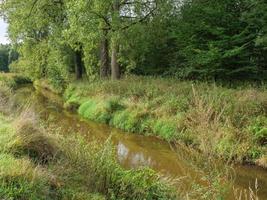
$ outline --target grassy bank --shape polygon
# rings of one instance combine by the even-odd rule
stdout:
[[[109,141],[102,145],[95,142],[89,143],[79,136],[64,136],[60,135],[57,129],[49,127],[43,122],[38,117],[29,107],[21,108],[16,108],[10,89],[0,81],[1,86],[0,89],[0,199],[9,199],[50,200],[62,199],[67,200],[71,199],[84,200],[93,199],[97,200],[104,199],[177,199],[175,193],[167,180],[158,175],[153,171],[149,169],[129,170],[124,170],[117,162],[114,155],[114,149]]]
[[[64,93],[65,107],[72,110],[77,110],[82,117],[99,122],[108,124],[126,131],[140,134],[153,135],[169,141],[181,141],[198,149],[205,153],[215,155],[227,159],[233,159],[239,162],[253,162],[266,168],[267,162],[266,154],[267,134],[267,92],[266,85],[256,86],[240,84],[234,88],[200,82],[196,83],[187,81],[183,82],[172,79],[167,79],[144,77],[128,77],[119,81],[100,80],[90,82],[86,81],[74,82],[68,85]]]

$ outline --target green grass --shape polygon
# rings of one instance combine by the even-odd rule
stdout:
[[[177,195],[170,183],[152,170],[147,168],[128,170],[123,169],[118,163],[116,159],[115,152],[110,140],[103,144],[93,141],[89,142],[77,133],[72,136],[64,136],[59,134],[55,128],[48,127],[40,121],[37,115],[30,108],[26,108],[21,111],[13,109],[6,113],[0,112],[0,199],[53,200],[61,199],[86,200],[91,199],[95,200],[110,199],[118,200],[129,199],[139,200],[146,199],[150,200],[155,199],[169,200],[170,199],[177,199]],[[94,112],[100,121],[104,119],[102,112],[98,112],[98,107],[103,108],[112,113],[121,109],[120,105],[116,104],[116,99],[111,99],[103,104],[95,103],[94,106],[88,104],[84,109],[84,112]],[[5,94],[0,91],[0,97]]]
[[[179,81],[175,79],[168,79],[149,77],[142,77],[130,76],[118,81],[101,80],[92,82],[84,81],[74,82],[70,84],[65,91],[64,98],[66,104],[73,105],[77,108],[80,115],[87,119],[108,124],[126,131],[141,134],[150,135],[154,135],[168,141],[181,141],[198,149],[205,153],[208,152],[220,157],[227,159],[232,158],[237,161],[242,162],[253,162],[267,155],[266,139],[267,117],[267,92],[266,85],[257,86],[246,84],[240,84],[235,87],[228,87],[213,83],[183,81]],[[115,107],[111,110],[109,106],[112,98]]]

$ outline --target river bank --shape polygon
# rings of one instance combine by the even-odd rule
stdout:
[[[250,186],[254,190],[253,184],[257,178],[259,186],[259,190],[257,193],[261,200],[267,194],[265,189],[266,183],[266,178],[264,170],[258,169],[254,167],[250,168],[239,166],[236,172],[236,175],[232,174],[228,177],[228,167],[223,165],[214,165],[213,160],[206,156],[202,161],[202,156],[192,154],[186,150],[184,152],[180,145],[176,151],[165,142],[154,137],[123,133],[117,129],[113,129],[108,126],[95,123],[85,120],[81,120],[79,116],[66,112],[63,108],[64,100],[58,95],[56,95],[48,89],[39,89],[36,91],[32,90],[31,86],[27,86],[15,91],[17,97],[24,102],[31,102],[34,106],[35,112],[40,113],[41,119],[50,124],[67,137],[67,135],[77,135],[78,132],[89,141],[97,139],[99,144],[103,144],[111,133],[113,142],[116,148],[116,154],[117,160],[125,169],[138,169],[143,166],[148,166],[167,177],[172,177],[178,180],[176,188],[181,196],[191,199],[214,199],[218,198],[227,199],[238,199],[237,196]],[[235,189],[239,190],[234,197],[231,189],[233,183]],[[229,192],[232,194],[229,198],[223,196]],[[196,177],[202,182],[196,182]],[[208,183],[203,184],[203,179]],[[35,98],[31,98],[32,94]],[[230,179],[225,182],[229,177]]]
[[[169,181],[165,180],[151,169],[145,168],[127,170],[122,168],[115,159],[113,146],[108,138],[105,142],[100,144],[93,140],[89,142],[85,138],[78,134],[66,135],[62,135],[58,128],[51,126],[40,118],[30,102],[30,95],[24,96],[19,93],[12,93],[10,88],[1,83],[0,92],[0,198],[9,199],[49,200],[64,199],[86,200],[119,199],[179,199]]]
[[[150,135],[158,137],[169,142],[181,142],[194,148],[199,150],[205,154],[212,154],[216,157],[240,163],[252,163],[266,168],[267,164],[267,149],[266,145],[267,131],[267,90],[265,85],[259,86],[246,85],[242,84],[237,87],[224,87],[219,85],[200,82],[196,83],[187,81],[183,82],[171,79],[135,77],[128,77],[119,81],[112,81],[102,80],[90,82],[86,81],[72,82],[62,91],[54,89],[48,81],[38,81],[34,83],[36,88],[44,88],[59,94],[63,97],[65,108],[79,113],[83,118],[110,125],[128,132],[146,135]]]

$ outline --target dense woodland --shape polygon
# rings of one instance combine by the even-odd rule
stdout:
[[[3,0],[1,6],[1,13],[9,25],[8,33],[13,44],[19,53],[20,57],[18,61],[12,64],[12,71],[23,71],[35,78],[47,78],[56,84],[62,85],[70,80],[71,74],[75,72],[76,78],[80,79],[83,75],[92,78],[107,78],[118,79],[123,75],[130,73],[141,75],[155,75],[174,76],[181,79],[202,79],[206,80],[229,79],[242,79],[261,80],[266,78],[267,64],[267,2],[263,0],[132,0],[32,0],[25,1],[17,0]]]

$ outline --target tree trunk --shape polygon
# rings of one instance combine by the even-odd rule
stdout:
[[[101,78],[105,78],[108,77],[110,69],[109,71],[109,60],[108,49],[108,45],[107,32],[105,29],[104,34],[104,35],[102,39],[101,45],[100,60],[101,58],[100,69],[100,76]]]
[[[112,45],[112,50],[111,48],[112,53],[111,60],[111,76],[113,80],[117,80],[120,79],[120,73],[118,61],[119,46],[118,41],[116,37],[117,36],[113,36]],[[120,13],[120,7],[119,0],[115,0],[113,6],[114,11],[116,15],[115,16],[113,19],[113,20],[117,20],[119,23]]]
[[[119,66],[117,58],[118,58],[119,47],[116,41],[113,41],[112,45],[112,49],[111,64],[111,76],[113,80],[117,80],[120,79],[120,75]]]
[[[82,54],[81,50],[77,50],[76,52],[75,50],[75,72],[76,78],[77,80],[82,78],[83,70],[82,58]]]

